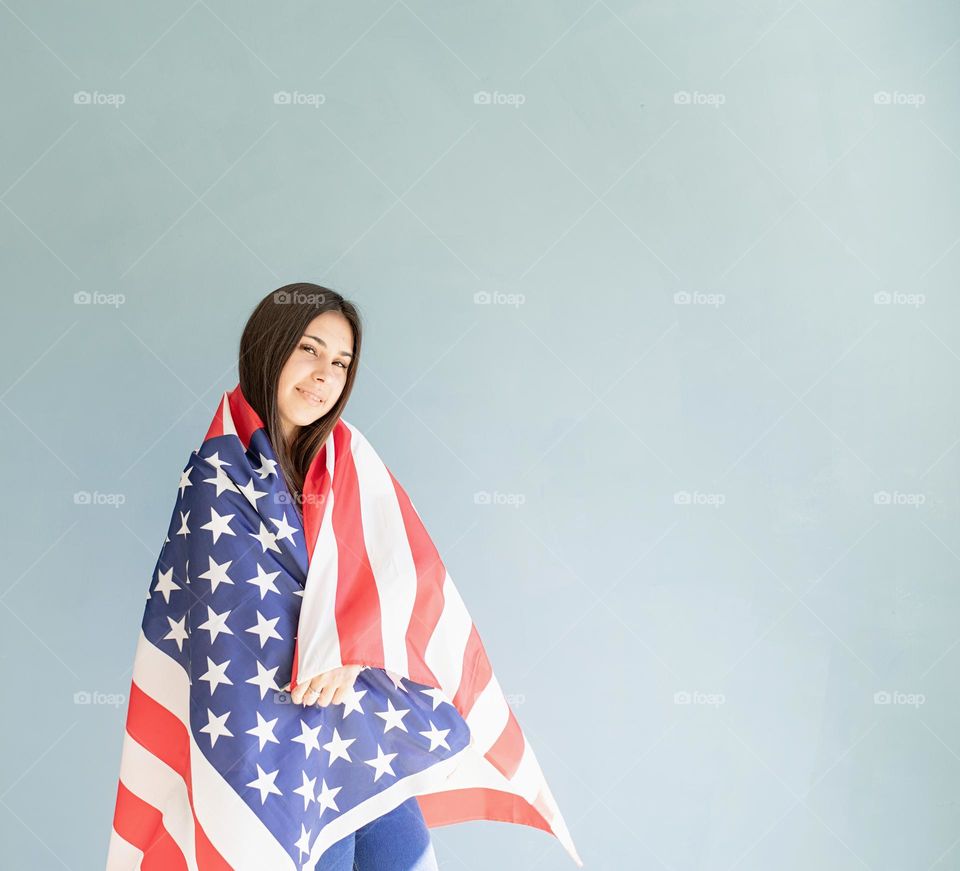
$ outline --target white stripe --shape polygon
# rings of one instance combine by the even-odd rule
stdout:
[[[528,799],[532,804],[537,796],[541,792],[546,809],[544,815],[554,834],[578,866],[582,867],[583,863],[577,851],[568,828],[542,771],[532,747],[526,742],[525,749],[518,767],[511,782],[524,792],[521,794],[532,796]]]
[[[143,747],[127,734],[124,741],[120,777],[121,782],[133,794],[161,812],[164,826],[185,857],[188,869],[197,870],[194,821],[185,784],[181,776],[166,764]]]
[[[406,637],[412,618],[417,591],[417,573],[394,484],[384,463],[365,437],[354,427],[348,424],[351,432],[351,447],[358,483],[363,541],[379,594],[381,627],[384,653],[384,667],[401,674],[408,674]]]
[[[299,617],[297,634],[298,682],[303,682],[316,675],[342,665],[339,636],[335,610],[339,568],[337,546],[332,520],[335,496],[331,485],[324,506],[323,515],[313,553],[309,561],[307,578]],[[336,460],[333,435],[326,440],[326,464],[329,481],[333,480]]]
[[[444,602],[439,619],[425,650],[424,657],[426,664],[437,678],[441,688],[449,699],[453,700],[458,690],[462,674],[464,654],[473,624],[465,605],[448,572],[442,587]]]
[[[434,764],[427,768],[393,783],[385,789],[328,822],[319,833],[303,866],[303,871],[315,871],[316,863],[327,848],[350,833],[394,809],[412,796],[432,792],[434,788],[448,780],[469,752],[466,748],[458,753]]]
[[[141,850],[124,839],[113,829],[111,833],[106,867],[106,871],[140,871],[143,854]]]
[[[509,707],[495,675],[491,674],[490,680],[477,698],[466,720],[471,732],[471,738],[480,754],[485,754],[501,735],[509,719]]]
[[[228,392],[224,392],[221,406],[222,410],[222,427],[224,435],[237,435],[237,433],[230,408]]]
[[[265,868],[293,871],[296,867],[291,857],[257,816],[206,758],[194,739],[186,714],[189,694],[189,685],[186,673],[178,663],[150,643],[141,631],[134,667],[133,679],[143,691],[178,717],[190,736],[190,758],[194,805],[197,819],[212,844],[235,871],[261,871]]]
[[[532,806],[538,795],[542,794],[546,810],[545,818],[553,833],[578,865],[582,867],[582,863],[558,806],[547,784],[535,754],[529,742],[525,742],[525,747],[519,765],[512,778],[507,778],[471,746],[460,755],[465,758],[452,775],[439,787],[421,790],[419,794],[431,794],[476,787],[493,789],[516,795]]]

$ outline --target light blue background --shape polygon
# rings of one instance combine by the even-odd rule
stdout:
[[[205,431],[221,393],[235,384],[239,332],[257,299],[291,280],[328,284],[359,303],[367,319],[362,372],[346,417],[365,432],[413,498],[464,596],[589,869],[893,871],[960,868],[958,414],[960,214],[959,9],[950,2],[636,3],[616,2],[261,4],[215,0],[148,5],[3,2],[1,11],[3,323],[4,575],[0,621],[6,687],[0,802],[4,868],[102,869],[113,811],[125,706],[73,704],[74,692],[126,693],[146,588],[172,510],[180,468]],[[556,840],[527,827],[480,822],[433,830],[442,869],[573,869]],[[122,507],[74,504],[77,491],[122,495]],[[79,91],[123,95],[123,106],[73,102]],[[319,105],[274,103],[275,92],[324,95]],[[123,295],[117,303],[74,303],[75,293]],[[477,104],[477,91],[511,96]]]

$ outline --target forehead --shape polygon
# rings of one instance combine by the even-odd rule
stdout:
[[[305,329],[303,334],[312,334],[321,338],[329,345],[336,345],[335,350],[345,350],[352,351],[353,342],[352,329],[346,318],[340,312],[324,312],[312,319]]]

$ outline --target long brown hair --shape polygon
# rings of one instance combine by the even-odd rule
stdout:
[[[239,384],[243,395],[264,423],[278,462],[298,513],[302,516],[301,500],[304,480],[311,463],[340,418],[351,394],[360,362],[362,330],[361,316],[356,306],[338,293],[326,287],[309,283],[293,283],[281,287],[265,296],[250,315],[242,333],[239,350]],[[284,438],[277,400],[278,383],[282,368],[297,346],[309,323],[317,316],[328,311],[339,312],[348,320],[353,332],[353,356],[347,372],[344,388],[335,405],[313,424],[299,428],[290,446]]]

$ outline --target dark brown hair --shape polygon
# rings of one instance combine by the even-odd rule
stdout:
[[[264,423],[278,462],[298,513],[302,516],[301,498],[304,480],[311,463],[340,418],[352,391],[360,361],[362,330],[361,316],[356,306],[338,293],[326,287],[309,283],[292,283],[274,290],[262,299],[250,316],[242,333],[239,350],[239,384],[243,395]],[[313,424],[299,428],[291,445],[286,445],[277,400],[278,383],[282,368],[297,346],[309,323],[317,316],[328,311],[339,312],[348,320],[353,332],[353,354],[342,393],[333,407]]]

